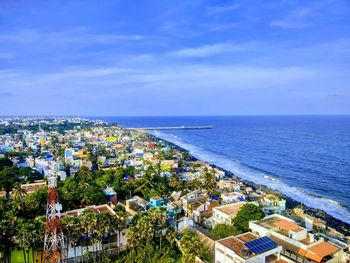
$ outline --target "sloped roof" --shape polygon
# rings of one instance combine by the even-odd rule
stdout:
[[[334,253],[339,250],[339,248],[327,242],[321,242],[309,248],[305,256],[314,260],[318,262],[321,262],[323,258]]]

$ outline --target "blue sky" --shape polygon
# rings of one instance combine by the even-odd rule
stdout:
[[[0,115],[87,115],[91,116],[140,115],[226,115],[273,114],[350,114],[350,4],[349,0],[301,1],[284,0],[258,1],[251,0],[233,1],[205,1],[201,0],[179,1],[102,1],[97,0],[71,1],[32,1],[0,0]]]

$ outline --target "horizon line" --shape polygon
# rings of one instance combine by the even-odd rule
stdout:
[[[341,116],[350,116],[350,113],[338,113],[332,114],[324,113],[322,114],[233,114],[211,115],[50,115],[33,114],[25,115],[0,115],[0,118],[7,117],[13,118],[16,117],[69,117],[92,118],[107,117],[130,118],[154,117],[282,117],[305,116]]]

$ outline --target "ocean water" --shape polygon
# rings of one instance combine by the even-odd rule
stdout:
[[[238,176],[280,191],[293,198],[311,207],[322,209],[331,215],[350,224],[350,116],[233,116],[231,117],[104,117],[98,118],[108,122],[115,122],[124,127],[174,126],[191,125],[213,125],[213,129],[207,130],[186,130],[156,131],[152,133],[164,139],[177,144],[189,150],[196,157],[224,168],[231,171]]]

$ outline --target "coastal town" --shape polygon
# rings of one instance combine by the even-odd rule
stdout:
[[[334,262],[345,263],[350,261],[350,228],[346,223],[337,226],[331,217],[322,218],[310,213],[308,209],[280,193],[244,180],[216,166],[195,158],[186,150],[152,135],[141,129],[135,130],[125,129],[115,124],[108,124],[102,121],[79,118],[33,118],[0,118],[0,261],[22,263],[47,262],[211,262],[219,263],[240,262],[301,262],[305,263]],[[54,203],[55,218],[50,217],[49,207]],[[61,238],[58,243],[49,240]]]

